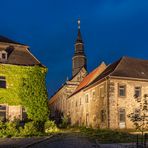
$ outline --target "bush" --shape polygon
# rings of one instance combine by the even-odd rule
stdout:
[[[4,128],[5,126],[4,121],[3,123],[0,119],[0,130]]]
[[[16,122],[9,122],[3,123],[5,122],[0,121],[0,129],[1,133],[0,131],[0,137],[13,137],[11,136],[17,137],[19,134],[18,126]]]
[[[7,137],[11,137],[14,136],[14,137],[18,136],[19,132],[18,130],[17,123],[15,122],[6,122],[5,126],[6,125],[5,133]]]
[[[22,127],[19,128],[20,132],[20,135],[23,136],[27,137],[30,136],[34,136],[41,135],[41,132],[39,131],[37,126],[36,125],[37,123],[33,121],[26,123],[23,129]]]
[[[54,133],[59,131],[59,130],[54,122],[54,121],[47,120],[44,125],[45,134],[46,133]]]
[[[49,134],[47,133],[54,133],[59,131],[59,130],[54,122],[55,121],[51,121],[49,120],[45,122],[46,123],[39,121],[31,121],[27,123],[24,124],[26,125],[21,125],[19,121],[18,123],[18,120],[12,122],[8,121],[10,122],[5,122],[5,123],[1,121],[0,122],[0,137],[26,137],[37,136],[41,136],[45,134],[45,133]]]
[[[67,128],[69,123],[68,122],[68,117],[67,116],[63,116],[62,119],[62,123],[60,125],[61,128]]]

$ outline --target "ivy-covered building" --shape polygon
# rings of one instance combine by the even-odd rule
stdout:
[[[48,116],[48,107],[47,105],[48,99],[45,81],[45,77],[47,72],[47,68],[41,64],[39,60],[35,57],[33,55],[30,51],[28,46],[18,43],[7,38],[2,36],[0,36],[0,116],[1,120],[7,120],[5,119],[12,120],[18,118],[22,120],[24,120],[26,117],[33,120],[40,120],[38,121],[45,120]]]

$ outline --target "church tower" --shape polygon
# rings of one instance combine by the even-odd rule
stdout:
[[[80,18],[78,21],[78,33],[77,38],[75,44],[75,50],[74,55],[72,59],[72,74],[73,76],[77,74],[81,69],[83,66],[87,71],[87,61],[86,56],[84,52],[84,45],[83,43],[81,34],[80,29]]]

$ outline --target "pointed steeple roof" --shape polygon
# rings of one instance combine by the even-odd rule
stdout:
[[[81,34],[80,27],[80,20],[79,18],[77,22],[78,24],[78,33],[76,41],[76,43],[83,43]]]

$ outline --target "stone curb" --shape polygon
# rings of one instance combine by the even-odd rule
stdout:
[[[34,145],[45,141],[49,139],[55,135],[51,135],[51,136],[46,137],[43,139],[39,140],[35,142],[30,143],[24,146],[20,146],[20,148],[27,148]]]

